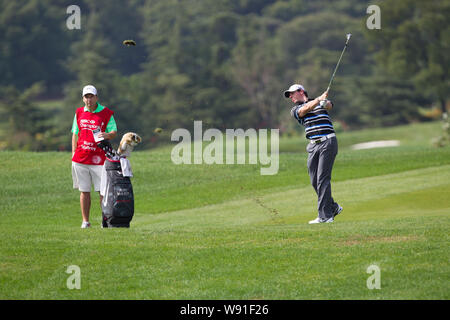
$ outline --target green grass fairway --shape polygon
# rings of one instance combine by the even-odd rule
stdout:
[[[92,198],[91,229],[82,230],[78,191],[72,190],[70,153],[1,152],[2,164],[0,171],[0,227],[2,231],[0,250],[0,299],[446,299],[450,298],[449,238],[450,216],[450,148],[434,148],[430,140],[439,134],[441,123],[421,124],[338,134],[339,152],[333,171],[333,197],[345,208],[333,224],[307,225],[308,221],[316,217],[316,198],[307,176],[305,145],[302,137],[285,138],[280,141],[280,169],[276,176],[260,176],[259,165],[173,165],[170,159],[171,147],[133,153],[130,159],[134,171],[135,215],[130,229],[100,229],[101,214],[96,193]],[[402,143],[399,147],[364,150],[351,150],[350,146],[355,143],[397,139]],[[66,271],[70,265],[80,266],[81,274],[81,289],[68,289],[66,283],[70,276]],[[366,283],[371,274],[366,271],[371,264],[380,267],[381,289],[368,290]]]

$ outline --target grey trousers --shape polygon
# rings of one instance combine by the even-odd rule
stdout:
[[[311,183],[318,197],[318,217],[322,219],[328,219],[334,216],[334,212],[339,205],[332,199],[331,184],[331,178],[332,170],[335,158],[338,152],[338,144],[335,136],[320,143],[316,144],[309,143],[306,148],[308,155],[307,165]]]

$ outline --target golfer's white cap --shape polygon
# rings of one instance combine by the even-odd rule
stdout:
[[[92,85],[86,85],[83,89],[82,95],[83,97],[87,94],[90,94],[97,95],[97,89]]]
[[[306,91],[305,89],[302,85],[298,84],[294,84],[290,86],[288,90],[284,91],[284,96],[287,98],[289,98],[290,93],[294,92],[300,89],[304,91]]]

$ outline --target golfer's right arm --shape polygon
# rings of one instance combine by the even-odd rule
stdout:
[[[307,113],[312,111],[317,105],[319,105],[321,100],[325,100],[327,98],[328,94],[328,93],[326,90],[322,95],[310,101],[305,104],[299,109],[298,110],[298,115],[300,118],[304,117]]]
[[[72,138],[72,157],[74,154],[77,146],[78,136],[78,135],[73,133]]]

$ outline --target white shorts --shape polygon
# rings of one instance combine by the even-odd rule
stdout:
[[[72,162],[72,170],[73,188],[78,189],[82,192],[91,192],[92,183],[94,186],[94,191],[100,191],[101,177],[102,169],[103,165],[89,165]]]

